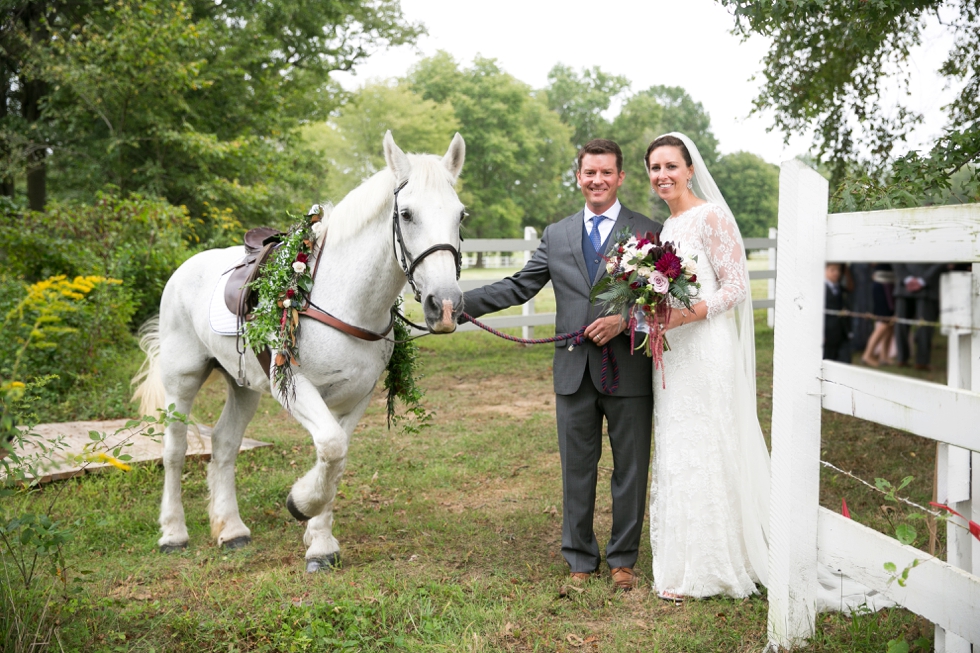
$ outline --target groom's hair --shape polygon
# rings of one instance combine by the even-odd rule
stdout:
[[[693,166],[692,158],[688,149],[682,140],[674,136],[668,134],[656,138],[648,147],[644,159],[644,165],[645,169],[649,170],[649,158],[651,153],[660,147],[667,146],[671,146],[678,147],[688,167]]]
[[[577,155],[576,170],[581,170],[582,160],[586,154],[615,154],[616,158],[617,173],[622,170],[623,158],[622,151],[618,144],[613,141],[606,139],[593,139],[584,145]]]

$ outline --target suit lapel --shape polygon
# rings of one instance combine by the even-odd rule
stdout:
[[[584,260],[582,246],[582,236],[584,213],[584,209],[573,216],[571,220],[567,220],[567,226],[564,230],[567,238],[567,244],[572,253],[572,257],[575,261],[584,281],[589,284],[588,271]]]

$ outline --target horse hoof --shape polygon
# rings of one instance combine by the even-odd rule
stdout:
[[[239,549],[244,547],[250,544],[251,540],[250,536],[239,536],[241,537],[234,538],[223,543],[223,548],[227,551]]]
[[[340,552],[321,557],[306,559],[306,573],[315,573],[321,571],[332,571],[340,567]]]
[[[189,543],[185,541],[186,542],[175,544],[164,544],[159,546],[159,552],[166,554],[180,552],[186,549]]]
[[[289,512],[296,520],[304,522],[310,520],[311,518],[303,514],[297,507],[293,501],[290,493],[287,497],[286,506]]]

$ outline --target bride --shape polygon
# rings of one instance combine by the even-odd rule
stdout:
[[[741,598],[757,592],[756,583],[767,584],[770,458],[756,413],[754,318],[744,245],[735,220],[691,139],[673,132],[655,139],[648,147],[645,160],[652,188],[671,210],[660,235],[662,241],[672,241],[684,257],[696,257],[700,292],[690,310],[676,304],[667,322],[670,350],[664,353],[665,384],[654,371],[654,421],[655,451],[652,465],[650,520],[654,584],[658,597],[679,603],[686,597],[726,596]],[[821,564],[818,568],[817,609],[851,611],[860,606],[873,610],[892,605],[885,597]]]
[[[661,232],[661,241],[672,241],[685,258],[696,257],[700,294],[690,310],[675,306],[666,325],[670,347],[663,357],[667,383],[654,383],[654,430],[656,442],[652,467],[650,520],[654,583],[658,596],[672,601],[723,594],[740,598],[756,593],[756,583],[766,584],[769,457],[756,414],[754,331],[748,273],[741,235],[730,212],[691,140],[675,132],[652,141],[644,158],[653,190],[667,203],[671,213]]]

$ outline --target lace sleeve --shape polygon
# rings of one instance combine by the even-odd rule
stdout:
[[[725,211],[714,205],[710,206],[702,215],[699,226],[701,239],[710,264],[719,282],[719,290],[706,299],[708,319],[728,311],[744,300],[748,291],[745,254],[742,239],[734,219]]]

